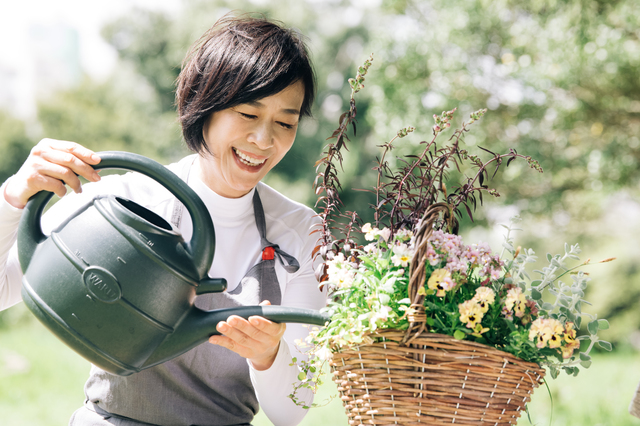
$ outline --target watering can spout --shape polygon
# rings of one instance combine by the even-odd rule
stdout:
[[[222,321],[226,321],[230,316],[235,315],[247,319],[252,316],[261,316],[274,322],[303,323],[324,326],[329,319],[326,314],[313,310],[308,309],[277,306],[245,306],[209,311],[205,311],[194,307],[180,324],[179,328],[166,339],[153,353],[141,369],[145,369],[169,360],[191,349],[208,340],[210,336],[220,334],[216,329],[217,324]]]

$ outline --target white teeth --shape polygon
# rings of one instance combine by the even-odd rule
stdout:
[[[234,147],[234,151],[240,159],[242,163],[243,163],[250,166],[258,166],[262,164],[266,161],[266,159],[260,160],[255,159],[244,154],[240,152],[236,149]]]

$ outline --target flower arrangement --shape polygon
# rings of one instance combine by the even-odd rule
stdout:
[[[562,369],[573,376],[591,364],[590,352],[596,344],[611,351],[611,344],[598,338],[598,331],[608,329],[608,322],[582,310],[589,303],[584,298],[589,276],[581,269],[591,261],[579,262],[580,246],[566,244],[564,254],[547,255],[548,264],[530,274],[527,269],[538,260],[534,250],[516,247],[513,238],[519,218],[507,226],[502,252],[498,255],[485,243],[466,244],[458,234],[458,218],[465,212],[471,217],[484,193],[499,196],[487,183],[500,167],[518,159],[525,160],[532,169],[542,172],[538,162],[511,149],[507,154],[497,154],[484,149],[491,157],[487,162],[459,147],[471,124],[483,117],[486,110],[476,111],[441,147],[435,140],[451,125],[456,109],[435,117],[431,142],[422,142],[422,153],[398,161],[401,167],[393,171],[385,159],[396,141],[414,131],[413,126],[403,129],[389,142],[381,146],[383,151],[374,170],[377,174],[377,184],[373,191],[376,201],[373,206],[375,223],[361,223],[357,212],[341,212],[339,170],[350,124],[355,134],[356,107],[354,97],[364,86],[365,76],[372,62],[371,56],[359,70],[356,78],[350,80],[352,90],[349,110],[340,117],[340,123],[317,166],[316,191],[321,209],[322,227],[314,231],[321,234],[315,254],[323,259],[316,276],[329,291],[328,305],[325,309],[331,319],[325,327],[313,329],[306,344],[311,347],[298,386],[315,389],[320,384],[322,367],[336,352],[375,343],[381,330],[397,330],[406,333],[401,345],[407,345],[421,333],[433,333],[482,344],[510,354],[525,362],[547,368],[554,379]],[[449,170],[457,170],[462,177],[455,180]]]
[[[578,375],[580,365],[588,369],[590,363],[589,353],[596,343],[604,349],[611,350],[610,343],[598,339],[597,332],[608,328],[608,322],[582,310],[584,294],[589,278],[583,271],[576,271],[577,267],[588,265],[588,260],[570,269],[567,260],[579,260],[580,248],[576,245],[568,247],[564,255],[550,256],[550,265],[537,272],[541,279],[531,280],[524,266],[537,260],[534,251],[514,249],[510,240],[506,241],[507,260],[496,254],[484,243],[465,245],[460,236],[436,230],[428,240],[428,262],[425,266],[427,280],[416,292],[424,298],[427,328],[431,331],[490,345],[525,360],[549,367],[553,378],[562,369],[573,375]],[[310,340],[315,347],[328,348],[347,346],[371,341],[371,334],[380,329],[407,329],[416,310],[408,296],[409,264],[414,252],[411,231],[401,231],[391,237],[389,228],[377,229],[367,223],[362,228],[366,239],[373,242],[360,249],[354,249],[357,260],[347,259],[341,252],[327,262],[331,297],[327,309],[332,321],[327,326],[314,332]],[[584,318],[588,319],[588,335],[577,337]],[[581,340],[591,340],[586,350],[578,354]],[[554,296],[555,302],[543,302],[543,291]],[[571,278],[571,284],[566,284],[559,279],[565,275]]]

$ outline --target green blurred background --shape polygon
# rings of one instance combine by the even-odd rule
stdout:
[[[173,106],[175,79],[187,48],[217,19],[230,11],[260,12],[300,30],[307,38],[316,67],[319,88],[313,119],[304,119],[292,150],[266,181],[292,198],[313,206],[314,165],[347,103],[349,91],[346,81],[372,52],[375,60],[358,99],[358,133],[349,146],[341,182],[344,188],[370,188],[371,170],[379,145],[391,139],[400,128],[411,125],[418,129],[393,151],[398,156],[415,153],[421,140],[431,139],[432,116],[457,107],[454,127],[480,107],[489,110],[464,141],[471,153],[482,155],[479,146],[501,153],[511,148],[537,159],[546,171],[541,175],[516,162],[498,174],[492,184],[503,196],[488,200],[461,229],[467,243],[483,240],[500,249],[503,222],[518,213],[524,220],[516,242],[541,254],[562,252],[565,242],[581,244],[585,261],[616,257],[617,261],[591,267],[590,311],[610,320],[611,328],[600,335],[614,344],[614,352],[597,354],[592,367],[577,376],[549,380],[549,390],[539,388],[530,407],[532,425],[640,425],[626,410],[640,378],[640,243],[640,78],[640,3],[635,0],[253,0],[214,1],[176,0],[166,9],[149,2],[122,2],[121,13],[96,22],[86,3],[99,5],[106,2],[74,2],[74,13],[88,13],[84,23],[100,22],[100,35],[112,54],[111,66],[97,73],[79,59],[85,46],[75,26],[58,19],[28,27],[28,48],[40,55],[34,60],[0,60],[0,182],[15,172],[37,140],[46,137],[76,141],[96,150],[128,150],[168,163],[186,154]],[[0,313],[0,425],[62,425],[83,401],[82,388],[89,365],[57,341],[19,305]],[[347,424],[338,400],[322,409],[312,410],[304,424]],[[363,210],[370,201],[364,192],[344,191],[345,208]],[[11,13],[28,13],[28,0],[26,10],[3,4],[4,20],[12,20]],[[1,33],[4,50],[18,40]],[[36,83],[35,90],[22,85],[25,74]],[[333,393],[330,383],[322,389],[323,397]],[[255,425],[269,425],[261,415]]]

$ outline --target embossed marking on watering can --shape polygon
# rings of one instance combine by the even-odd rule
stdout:
[[[111,274],[108,270],[100,267],[93,266],[88,268],[83,272],[82,277],[86,287],[90,294],[102,301],[108,303],[113,303],[119,300],[122,296],[122,292],[120,286],[116,277]]]

